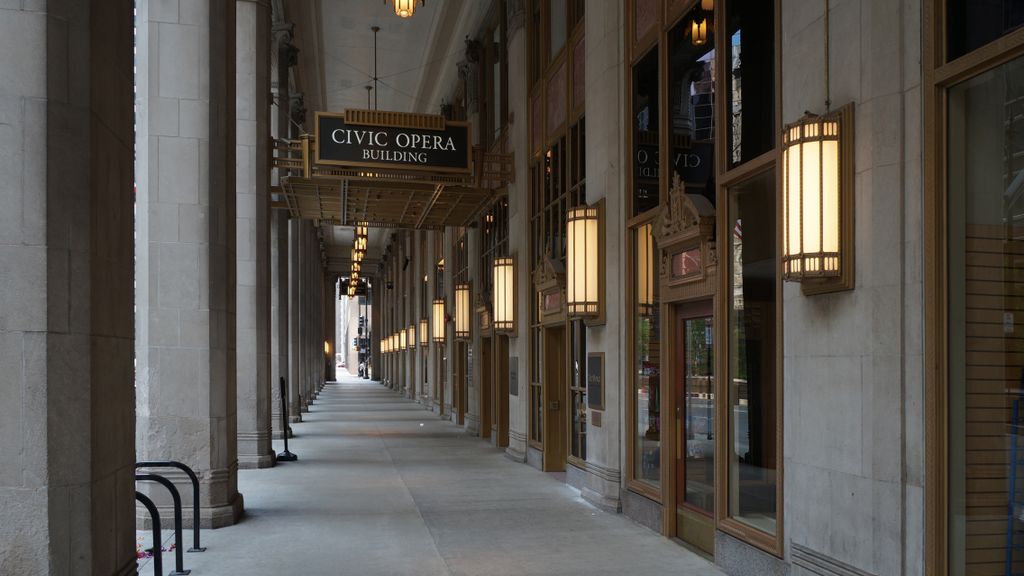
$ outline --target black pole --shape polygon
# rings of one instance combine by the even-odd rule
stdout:
[[[288,412],[287,389],[286,381],[284,377],[280,377],[281,414],[282,422],[282,434],[284,441],[284,451],[277,455],[277,460],[289,462],[297,460],[297,456],[289,451],[288,444]]]
[[[165,467],[172,467],[180,469],[188,475],[191,481],[193,488],[193,547],[186,551],[190,553],[204,552],[206,548],[200,546],[200,488],[198,478],[194,471],[189,466],[177,461],[142,461],[135,464],[136,469],[142,468]]]
[[[373,72],[374,104],[373,109],[377,111],[377,93],[378,91],[377,86],[378,82],[377,67],[377,34],[380,28],[377,26],[372,26],[371,29],[374,35],[374,74]]]
[[[154,474],[137,474],[135,476],[135,481],[151,481],[158,482],[170,491],[172,497],[174,508],[175,532],[175,571],[171,573],[171,576],[182,576],[190,574],[190,570],[183,569],[183,547],[182,524],[182,510],[180,494],[174,484],[165,477]]]
[[[152,529],[152,533],[154,545],[152,549],[152,555],[154,563],[154,575],[158,576],[162,576],[163,572],[162,564],[161,535],[161,529],[159,512],[153,501],[140,492],[136,491],[135,498],[145,506],[151,515]]]

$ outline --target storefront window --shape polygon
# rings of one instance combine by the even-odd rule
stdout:
[[[692,37],[692,27],[695,20],[701,21],[708,16],[697,7],[681,21],[669,34],[669,86],[668,113],[670,117],[670,141],[672,176],[678,175],[687,187],[687,193],[702,194],[714,204],[715,200],[714,171],[714,129],[715,55],[713,35],[709,33],[705,41],[696,43]]]
[[[552,59],[557,56],[566,43],[567,29],[567,7],[566,0],[549,0],[549,44],[550,48],[549,57]]]
[[[661,366],[658,285],[655,281],[649,286],[642,286],[643,279],[648,276],[645,271],[655,269],[657,248],[654,242],[652,224],[644,224],[634,230],[634,294],[633,318],[635,323],[633,336],[634,344],[634,453],[633,458],[634,478],[655,486],[660,486],[661,471],[660,374]]]
[[[633,156],[633,189],[632,214],[637,215],[657,207],[659,202],[659,189],[658,158],[659,152],[658,53],[656,49],[650,51],[633,69]]]
[[[1024,59],[1018,59],[950,88],[948,94],[948,352],[949,574],[958,575],[987,573],[1016,574],[1024,571],[1024,405],[1024,328],[1018,320],[1024,320]]]
[[[587,450],[586,438],[587,432],[587,402],[586,379],[586,357],[587,353],[586,328],[582,320],[576,320],[570,323],[571,337],[571,352],[570,397],[572,413],[570,455],[581,460],[586,460]]]
[[[729,516],[769,534],[775,534],[777,510],[777,474],[779,459],[776,381],[777,377],[776,300],[778,256],[776,248],[776,191],[774,171],[768,171],[729,189],[729,213],[728,291],[723,297],[728,298],[729,378]]]
[[[727,125],[729,132],[729,167],[733,167],[756,157],[772,149],[776,138],[775,120],[775,38],[774,29],[775,11],[774,2],[765,1],[751,2],[743,0],[729,0],[726,11],[727,21],[728,97],[731,120]]]
[[[947,0],[947,60],[952,60],[980,47],[1020,27],[1024,22],[1024,0],[1006,0],[997,2],[990,0]]]

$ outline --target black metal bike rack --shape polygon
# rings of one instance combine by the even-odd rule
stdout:
[[[154,575],[158,576],[162,576],[163,572],[162,561],[161,526],[159,512],[152,500],[136,490],[135,495],[135,499],[143,504],[151,514],[153,543],[152,554],[154,565]]]
[[[135,464],[135,469],[146,468],[171,467],[179,469],[185,472],[189,477],[191,481],[193,489],[193,546],[186,552],[193,553],[203,552],[207,549],[200,546],[200,489],[198,477],[190,467],[180,462],[168,460],[166,461],[142,461]]]
[[[281,421],[282,436],[284,440],[284,451],[276,455],[277,461],[289,462],[297,460],[297,455],[290,452],[288,447],[289,425],[287,389],[286,381],[284,377],[280,377],[281,415],[282,423]]]
[[[142,474],[136,473],[135,478],[136,481],[151,481],[159,483],[169,490],[172,497],[174,508],[175,532],[175,571],[171,573],[171,576],[184,576],[190,574],[190,570],[184,570],[183,564],[182,510],[181,497],[173,482],[162,476],[155,474]],[[157,542],[155,547],[160,547],[161,543]]]

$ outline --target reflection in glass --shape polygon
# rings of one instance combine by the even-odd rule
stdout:
[[[1024,253],[1024,59],[1018,59],[951,88],[948,93],[948,259],[949,337],[948,342],[949,574],[955,575],[978,574],[997,566],[999,575],[1024,573],[1024,427]]]
[[[660,487],[661,468],[660,384],[660,331],[657,282],[653,286],[653,302],[642,304],[634,298],[634,376],[635,380],[634,449],[634,478]],[[646,224],[634,230],[634,240],[635,252],[633,276],[635,283],[641,276],[640,270],[644,265],[652,269],[656,264],[655,256],[657,252],[653,237],[653,225]],[[634,295],[640,286],[634,285]]]
[[[1024,0],[947,0],[947,59],[952,60],[984,45],[1020,27],[1024,22]]]
[[[652,50],[633,68],[633,209],[632,214],[637,215],[658,206],[659,198],[658,149],[659,151],[658,50]]]
[[[753,2],[738,0],[729,0],[726,13],[727,17],[728,52],[727,57],[729,76],[728,109],[733,117],[728,123],[729,167],[736,166],[772,149],[775,141],[775,71],[774,2],[768,1]]]
[[[776,403],[776,291],[778,258],[776,248],[776,192],[774,172],[769,171],[729,190],[730,241],[729,282],[729,410],[731,440],[729,444],[729,516],[773,535],[776,529],[776,474],[778,462]]]
[[[712,515],[714,511],[714,388],[713,366],[714,362],[712,317],[688,319],[684,321],[684,396],[681,404],[684,408],[685,450],[684,458],[685,466],[684,474],[685,484],[684,503]]]
[[[707,44],[695,45],[689,35],[691,24],[696,20],[710,18],[698,5],[669,33],[670,44],[669,57],[669,87],[670,141],[672,176],[677,175],[687,188],[687,193],[705,195],[714,205],[715,199],[714,174],[714,132],[715,56],[713,34],[708,34]]]

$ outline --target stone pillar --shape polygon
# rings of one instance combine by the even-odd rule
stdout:
[[[333,381],[337,379],[336,368],[337,363],[335,358],[338,353],[345,351],[339,345],[337,338],[337,316],[338,298],[336,286],[336,279],[333,274],[325,274],[324,283],[324,314],[322,323],[324,336],[330,347],[329,354],[325,355],[324,360],[326,371],[326,379]],[[359,302],[357,297],[354,302]]]
[[[134,574],[134,421],[132,293],[133,289],[132,104],[132,3],[126,0],[52,1],[41,3],[4,3],[0,10],[0,73],[5,82],[0,92],[0,241],[0,516],[0,571],[4,574]]]
[[[269,166],[270,80],[270,0],[237,0],[236,44],[237,138],[236,146],[237,226],[237,354],[239,466],[243,468],[262,468],[274,465],[274,454],[271,444],[271,401],[270,250]]]
[[[300,310],[299,306],[300,260],[300,245],[302,221],[291,217],[288,221],[288,230],[287,271],[288,279],[284,297],[287,301],[288,357],[288,368],[290,375],[288,379],[288,386],[289,418],[291,422],[301,422],[300,399],[300,373],[301,355],[299,323]]]
[[[234,524],[244,508],[237,487],[236,322],[235,75],[235,0],[220,0],[195,6],[194,10],[177,10],[177,3],[140,2],[137,57],[139,62],[137,134],[137,291],[138,455],[141,460],[181,460],[196,470],[202,484],[202,526],[217,527]],[[163,515],[171,516],[170,500],[162,487],[143,486],[161,506]],[[185,475],[166,474],[179,484],[184,498],[190,502],[191,489]],[[192,526],[191,508],[186,506],[186,524]]]
[[[272,310],[271,320],[272,344],[272,380],[271,384],[272,414],[271,424],[274,438],[284,438],[281,434],[281,404],[280,379],[284,378],[287,383],[290,379],[289,367],[288,262],[288,213],[282,210],[276,210],[272,213],[271,242]]]

